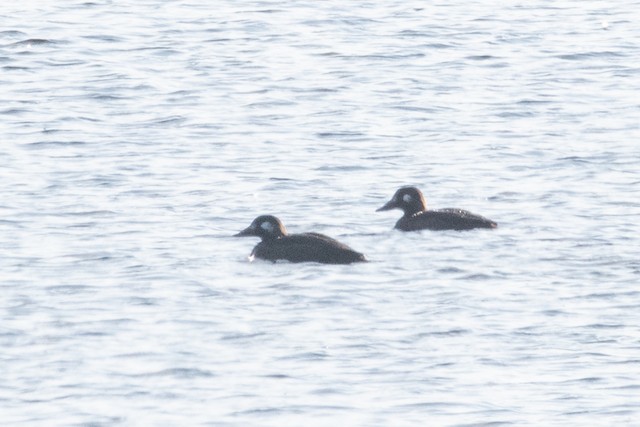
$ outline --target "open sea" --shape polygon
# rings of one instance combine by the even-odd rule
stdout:
[[[88,0],[1,2],[0,13],[0,426],[171,426],[260,427],[305,426],[640,426],[640,2],[582,0],[506,2],[388,0],[376,1]],[[330,235],[366,254],[370,263],[341,266],[247,260],[257,238],[231,238],[260,214],[276,214],[292,233],[314,231]],[[401,212],[375,212],[402,185],[418,185],[431,208],[460,207],[497,221],[496,230],[400,232],[392,229]]]

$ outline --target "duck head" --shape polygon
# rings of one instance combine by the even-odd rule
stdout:
[[[252,223],[246,228],[240,232],[234,235],[235,237],[252,236],[260,237],[262,239],[277,239],[286,235],[287,233],[286,229],[281,221],[277,217],[270,215],[261,215],[254,219]]]
[[[426,202],[422,193],[418,188],[411,186],[408,186],[399,188],[392,198],[384,205],[376,211],[384,211],[394,209],[400,209],[404,211],[405,215],[412,215],[426,210]]]

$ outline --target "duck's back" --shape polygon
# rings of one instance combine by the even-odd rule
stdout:
[[[413,231],[426,229],[431,230],[468,230],[476,228],[496,228],[497,224],[493,221],[481,216],[462,209],[454,208],[443,208],[445,209],[423,211],[408,217],[402,217],[396,224],[395,228],[405,231]]]
[[[348,246],[328,236],[318,233],[304,233],[298,234],[287,235],[279,239],[264,241],[258,244],[252,253],[258,258],[274,261],[281,259],[287,260],[293,262],[316,262],[328,264],[347,264],[355,262],[362,262],[366,261],[364,255],[355,251]]]

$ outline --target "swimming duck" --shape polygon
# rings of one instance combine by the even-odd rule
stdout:
[[[298,234],[288,234],[283,224],[277,217],[270,215],[262,215],[254,219],[250,226],[234,236],[255,236],[261,238],[261,242],[256,245],[251,254],[251,258],[258,258],[273,261],[282,259],[294,262],[315,262],[329,264],[348,264],[356,262],[367,262],[365,256],[346,245],[332,238],[322,234],[313,232]]]
[[[411,231],[427,229],[430,230],[468,230],[476,228],[497,228],[497,223],[489,219],[462,209],[454,208],[447,208],[435,210],[427,210],[425,199],[422,193],[418,188],[411,186],[408,186],[398,189],[392,198],[384,205],[376,211],[384,211],[396,208],[403,210],[404,214],[396,223],[395,228],[404,231]]]

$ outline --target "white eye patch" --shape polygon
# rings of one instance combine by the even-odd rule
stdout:
[[[410,203],[412,201],[412,197],[410,195],[406,194],[402,196],[402,198],[405,203]]]
[[[273,224],[271,222],[265,221],[260,224],[260,228],[261,228],[266,231],[271,233],[272,231],[273,233],[274,228]]]

